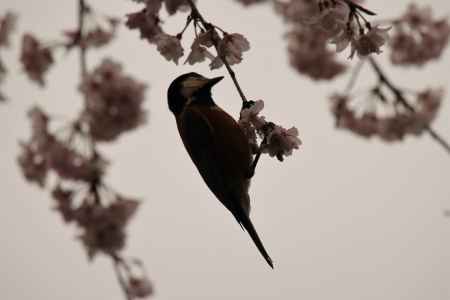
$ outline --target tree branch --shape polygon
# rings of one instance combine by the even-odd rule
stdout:
[[[390,89],[395,96],[397,101],[401,104],[408,110],[411,112],[415,112],[414,107],[409,104],[404,96],[403,91],[394,85],[383,71],[380,66],[371,55],[368,59],[373,69],[377,75],[380,82],[382,82],[386,87]],[[449,155],[450,153],[450,144],[430,126],[428,125],[424,128],[434,140],[439,144],[446,150]]]

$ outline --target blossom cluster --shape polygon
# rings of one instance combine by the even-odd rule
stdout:
[[[0,51],[10,46],[10,37],[16,26],[17,17],[14,13],[10,12],[6,12],[3,16],[0,16]],[[0,85],[6,76],[7,70],[0,56]],[[0,102],[6,101],[6,97],[0,89]]]
[[[77,138],[84,140],[86,136],[79,124],[74,124],[70,131],[68,139],[63,140],[49,130],[50,117],[38,107],[34,107],[28,114],[31,121],[32,131],[30,140],[26,142],[21,142],[22,151],[18,158],[18,162],[26,179],[41,186],[46,185],[49,171],[53,171],[57,179],[52,190],[52,197],[54,201],[54,210],[59,213],[64,221],[68,224],[75,224],[79,232],[78,238],[82,242],[90,260],[99,252],[118,258],[119,252],[125,247],[125,228],[139,206],[139,201],[116,193],[105,185],[102,180],[106,165],[105,160],[97,153],[84,154],[74,146]],[[151,285],[147,277],[129,276],[126,290],[136,298],[144,298],[152,293]]]
[[[180,33],[173,35],[165,33],[161,25],[161,20],[159,15],[162,7],[163,1],[167,11],[171,16],[179,10],[185,10],[187,1],[153,0],[139,1],[146,4],[145,8],[138,12],[127,15],[127,26],[131,29],[138,29],[141,37],[150,43],[156,45],[157,49],[164,58],[177,64],[184,55],[185,51],[182,45],[181,40],[186,29],[191,24],[193,24],[195,35],[185,62],[191,65],[208,60],[210,61],[210,68],[214,69],[222,67],[225,59],[229,65],[240,63],[244,52],[250,50],[250,45],[248,41],[242,34],[236,33],[228,33],[209,23],[207,27],[192,14],[188,16],[186,26]],[[217,50],[217,55],[212,54],[210,50],[213,47]]]
[[[101,64],[85,77],[80,86],[80,91],[85,95],[85,107],[81,117],[81,120],[88,125],[90,135],[94,141],[110,142],[114,140],[123,133],[134,129],[145,122],[146,118],[146,113],[142,107],[146,85],[123,73],[122,66],[110,59],[104,59]]]
[[[29,140],[20,142],[21,150],[17,160],[24,176],[28,181],[45,188],[51,182],[54,208],[66,223],[75,225],[79,233],[78,238],[83,245],[90,260],[101,253],[110,257],[113,261],[119,282],[128,299],[145,298],[153,293],[153,288],[146,274],[144,266],[134,260],[125,260],[121,254],[126,244],[126,226],[135,214],[139,206],[139,201],[116,192],[105,183],[104,179],[108,164],[96,147],[98,142],[112,142],[124,133],[137,128],[146,121],[146,113],[143,107],[146,88],[145,84],[124,73],[121,64],[109,59],[103,59],[100,65],[90,71],[86,63],[87,51],[103,47],[109,44],[114,37],[119,23],[116,18],[99,16],[84,1],[80,1],[80,16],[78,29],[65,31],[61,39],[53,42],[42,42],[29,33],[23,35],[20,60],[28,78],[44,87],[46,74],[54,62],[54,53],[56,49],[70,50],[75,49],[80,51],[81,82],[78,87],[84,101],[84,107],[74,120],[59,128],[52,130],[52,118],[39,107],[32,108],[28,115],[31,121],[31,135]],[[141,271],[136,275],[135,268]]]
[[[291,31],[287,34],[289,55],[292,66],[299,72],[317,80],[324,79],[329,80],[340,74],[347,68],[337,60],[336,55],[331,49],[330,45],[335,44],[336,52],[340,52],[350,47],[350,59],[356,54],[362,58],[373,53],[381,54],[381,48],[387,41],[389,28],[381,28],[377,26],[372,26],[363,15],[372,15],[375,14],[359,5],[357,1],[331,0],[291,0],[289,1],[275,1],[275,9],[292,27]]]
[[[46,74],[54,62],[53,54],[52,49],[46,46],[30,33],[25,33],[22,38],[22,46],[20,60],[22,64],[24,71],[28,75],[29,79],[37,83],[41,86],[45,85],[44,75]]]
[[[94,14],[90,9],[86,9],[86,13],[90,18],[89,26],[84,27],[82,32],[78,29],[66,30],[61,38],[55,41],[43,42],[34,35],[30,33],[24,34],[22,38],[22,45],[20,59],[24,72],[28,75],[29,79],[36,83],[42,87],[45,85],[45,78],[46,74],[50,69],[54,63],[54,52],[59,49],[70,50],[77,47],[85,49],[92,48],[100,48],[109,44],[115,36],[117,27],[119,23],[117,18],[106,16],[101,18]]]
[[[75,47],[90,48],[100,48],[105,46],[109,44],[114,38],[116,36],[117,28],[120,22],[116,17],[106,16],[102,18],[96,17],[91,16],[90,21],[84,31],[80,33],[78,29],[74,29],[65,31],[64,34],[65,39],[62,44],[68,49]],[[87,12],[89,14],[93,14],[88,7]]]
[[[244,104],[244,108],[242,109],[238,123],[246,136],[253,153],[257,153],[260,151],[268,154],[272,157],[277,157],[278,160],[283,161],[285,156],[291,155],[294,149],[298,149],[301,144],[301,142],[297,128],[293,127],[286,129],[281,126],[268,121],[267,122],[265,116],[259,116],[264,107],[264,103],[261,99],[257,101],[249,101]],[[262,140],[261,145],[258,144],[258,137]]]
[[[450,33],[450,26],[447,18],[434,18],[431,7],[428,6],[420,7],[413,3],[408,8],[404,14],[393,22],[393,32],[390,41],[391,52],[390,57],[393,64],[402,65],[416,65],[420,66],[430,61],[440,58],[449,41]]]
[[[434,89],[429,88],[417,93],[412,101],[405,107],[404,103],[399,102],[397,98],[391,99],[387,96],[379,89],[374,89],[369,100],[371,102],[365,105],[355,105],[355,100],[351,95],[345,94],[334,94],[330,97],[332,106],[332,111],[336,119],[336,123],[337,127],[349,130],[362,137],[369,138],[373,136],[377,136],[386,142],[399,141],[403,139],[406,135],[421,135],[430,125],[435,118],[440,107],[444,93],[442,88]]]

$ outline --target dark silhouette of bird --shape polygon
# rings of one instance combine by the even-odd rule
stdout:
[[[174,114],[180,136],[186,149],[204,181],[212,192],[231,213],[242,227],[247,231],[260,252],[269,265],[273,268],[273,263],[262,243],[249,217],[250,209],[250,199],[248,193],[252,171],[252,157],[247,139],[236,121],[215,103],[211,94],[211,88],[220,81],[223,77],[208,79],[196,73],[187,73],[175,79],[171,84],[168,90],[168,104],[170,111]]]

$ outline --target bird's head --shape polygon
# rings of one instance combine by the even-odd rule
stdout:
[[[168,101],[169,109],[176,115],[180,114],[186,106],[194,102],[209,104],[214,104],[211,97],[211,88],[217,83],[223,79],[223,77],[207,78],[197,73],[191,72],[178,77],[170,84],[168,91]]]

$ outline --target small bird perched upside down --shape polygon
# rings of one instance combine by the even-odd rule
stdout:
[[[248,193],[252,171],[252,157],[247,139],[236,121],[222,109],[216,105],[211,95],[211,88],[224,77],[219,77],[208,79],[196,73],[187,73],[176,78],[171,84],[168,90],[168,102],[169,108],[176,118],[178,130],[185,147],[203,179],[209,188],[220,201],[233,215],[241,226],[248,232],[256,246],[271,268],[274,264],[265,249],[249,217],[250,209],[250,199]]]

